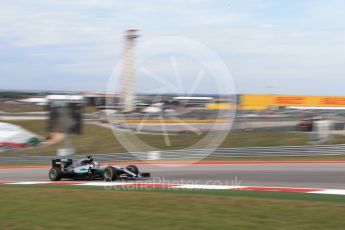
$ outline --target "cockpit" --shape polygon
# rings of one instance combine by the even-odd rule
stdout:
[[[95,169],[96,168],[99,168],[100,166],[100,165],[97,161],[93,161],[93,159],[91,158],[84,159],[86,158],[82,159],[77,162],[73,163],[72,167],[74,168],[77,167],[85,166],[89,165],[93,165]]]

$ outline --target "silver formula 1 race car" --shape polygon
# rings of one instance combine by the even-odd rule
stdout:
[[[52,159],[52,167],[49,172],[49,179],[52,181],[58,181],[62,179],[62,178],[79,179],[83,180],[88,179],[92,180],[95,179],[100,179],[108,181],[112,181],[120,179],[135,179],[146,178],[150,177],[150,173],[140,173],[138,167],[134,165],[120,166],[101,166],[98,162],[93,160],[92,156],[87,156],[87,157],[75,162],[71,159]]]

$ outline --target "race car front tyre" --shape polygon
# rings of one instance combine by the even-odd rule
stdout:
[[[117,170],[113,167],[109,166],[105,168],[103,174],[103,179],[106,181],[113,181],[117,179],[118,179],[118,175]]]
[[[62,173],[60,168],[54,167],[50,169],[49,174],[49,179],[52,181],[57,181],[61,180],[62,176]]]
[[[139,174],[139,170],[137,166],[133,165],[129,165],[125,167],[127,168],[126,169],[136,174],[137,176]]]

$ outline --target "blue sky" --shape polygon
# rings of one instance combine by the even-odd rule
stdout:
[[[339,0],[326,1],[322,0],[235,0],[213,1],[192,0],[160,1],[72,0],[14,0],[10,1],[0,0],[0,89],[49,90],[104,91],[110,75],[121,56],[124,30],[134,28],[141,29],[139,44],[163,36],[175,36],[186,37],[203,44],[219,56],[231,72],[237,93],[276,93],[326,95],[344,95],[345,75],[345,1]],[[173,78],[173,72],[169,65],[168,59],[156,59],[155,63],[150,62],[147,67],[163,78]],[[176,60],[183,79],[193,79],[197,74],[196,66],[178,59]],[[137,73],[137,91],[146,92],[151,85],[143,74]],[[212,81],[201,81],[200,92],[206,92]],[[191,84],[186,80],[185,85]],[[156,47],[158,53],[161,48]]]

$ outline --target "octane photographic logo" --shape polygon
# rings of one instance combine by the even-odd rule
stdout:
[[[121,59],[116,65],[107,85],[106,114],[115,136],[121,145],[138,159],[144,161],[148,160],[186,158],[194,162],[203,159],[214,151],[224,140],[231,129],[236,111],[236,92],[230,71],[220,57],[203,43],[184,37],[168,36],[154,38],[144,42],[139,42],[135,48],[126,49]],[[120,107],[124,108],[130,99],[137,111],[128,112],[128,111],[111,112],[114,107],[114,94],[120,97]],[[190,154],[192,149],[198,149],[198,154]],[[142,98],[150,100],[147,102],[137,100]]]
[[[186,180],[182,178],[173,180],[167,179],[163,177],[154,177],[148,182],[143,181],[139,182],[117,182],[103,181],[105,182],[103,186],[105,190],[119,190],[123,191],[146,190],[153,190],[157,189],[166,190],[190,190],[219,189],[227,189],[231,188],[231,190],[236,191],[242,187],[242,181],[236,177],[232,179],[228,180],[208,180],[204,181],[198,180]]]

